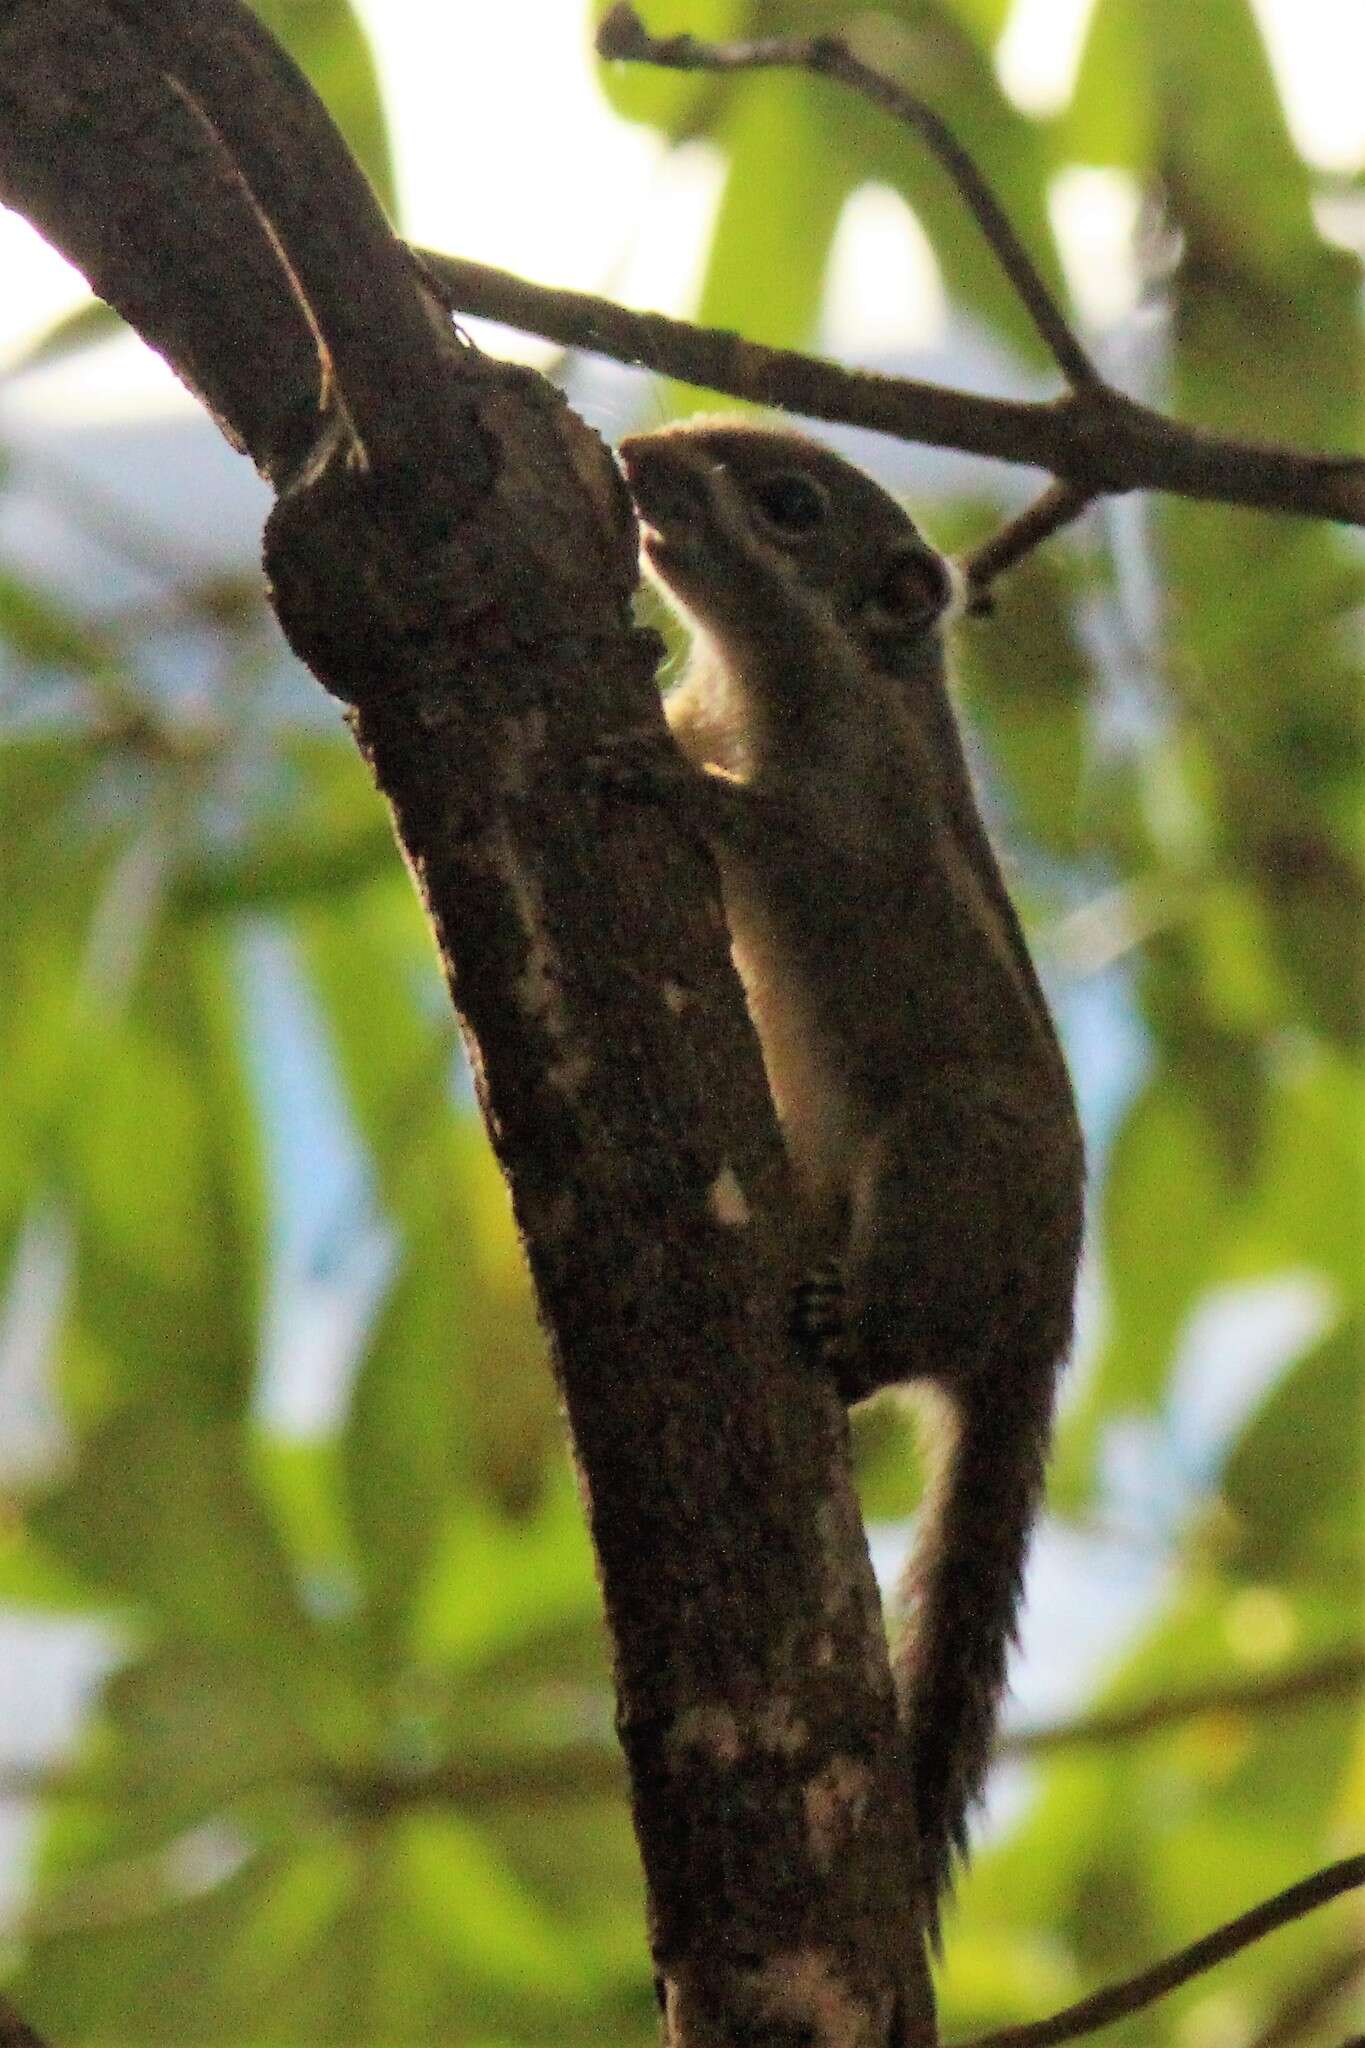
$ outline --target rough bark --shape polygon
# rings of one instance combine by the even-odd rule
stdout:
[[[31,0],[0,15],[0,195],[31,218],[170,361],[279,491],[265,546],[275,605],[293,645],[348,710],[426,904],[523,1232],[571,1423],[602,1577],[667,2036],[679,2045],[762,2039],[876,2045],[933,2027],[913,1915],[909,1821],[896,1789],[890,1679],[837,1398],[789,1357],[785,1325],[789,1196],[785,1167],[706,858],[660,815],[601,796],[590,765],[604,738],[659,722],[652,639],[631,626],[635,525],[611,459],[547,386],[460,343],[300,77],[236,0]]]

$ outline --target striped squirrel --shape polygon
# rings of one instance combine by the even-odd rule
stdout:
[[[646,565],[694,634],[690,667],[665,704],[676,748],[641,759],[637,786],[675,805],[709,843],[718,864],[733,947],[795,1176],[806,1243],[793,1319],[805,1349],[827,1362],[849,1402],[903,1381],[936,1388],[947,1420],[917,1544],[901,1588],[910,1619],[894,1658],[921,1849],[924,1915],[931,1934],[987,1770],[1032,1525],[1040,1504],[1058,1373],[1069,1345],[1083,1202],[1083,1153],[1072,1093],[1053,1024],[978,812],[946,687],[942,626],[953,605],[954,575],[889,495],[844,460],[793,432],[716,417],[627,438],[619,457],[643,524]]]

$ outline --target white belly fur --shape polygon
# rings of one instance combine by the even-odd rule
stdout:
[[[835,1053],[818,1019],[808,989],[793,970],[777,938],[739,891],[727,886],[726,895],[735,964],[745,990],[748,1007],[761,1044],[768,1081],[793,1166],[809,1201],[818,1210],[842,1197],[848,1186],[856,1126]]]

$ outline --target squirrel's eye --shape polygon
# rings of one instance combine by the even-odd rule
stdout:
[[[897,554],[885,569],[871,596],[870,605],[893,619],[915,621],[937,616],[944,608],[951,594],[950,577],[941,558],[928,549],[916,548]]]
[[[757,481],[749,490],[752,500],[769,524],[785,535],[802,536],[814,531],[825,519],[829,502],[822,488],[801,472],[791,471],[772,474]]]

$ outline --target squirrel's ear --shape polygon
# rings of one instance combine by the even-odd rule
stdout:
[[[935,622],[949,606],[954,594],[952,575],[945,560],[923,542],[908,541],[885,559],[859,606],[860,620],[870,631],[903,632],[923,628]]]

